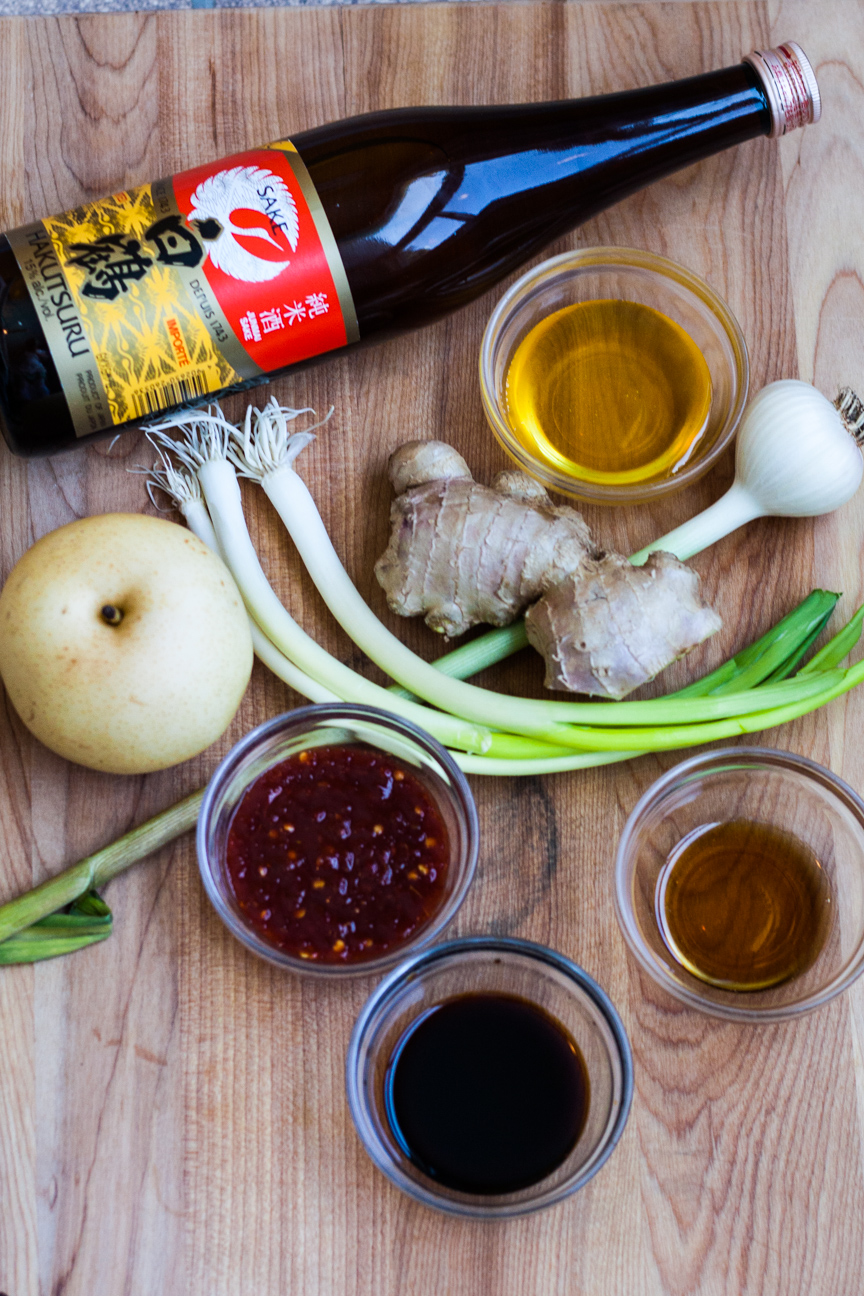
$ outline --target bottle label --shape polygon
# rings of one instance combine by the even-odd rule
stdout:
[[[279,141],[31,224],[7,234],[38,313],[79,437],[142,418],[359,340],[355,309],[338,248],[306,167],[290,141]]]

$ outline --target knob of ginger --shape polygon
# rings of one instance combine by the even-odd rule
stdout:
[[[546,665],[545,687],[620,700],[722,628],[720,618],[700,597],[698,575],[668,552],[654,552],[642,567],[634,567],[620,554],[608,553],[583,565],[579,572],[568,575],[529,609],[525,619],[529,642],[543,655]]]
[[[424,615],[428,627],[452,638],[481,623],[501,626],[509,624],[545,591],[598,553],[582,516],[569,506],[554,506],[542,486],[524,473],[512,470],[500,473],[489,488],[474,481],[465,460],[449,445],[436,441],[412,441],[396,449],[389,462],[389,476],[397,495],[391,507],[392,534],[387,549],[375,565],[375,574],[385,592],[390,609],[402,616]]]
[[[546,687],[620,700],[716,632],[722,622],[700,598],[698,575],[668,553],[653,553],[643,567],[634,567],[622,555],[598,550],[581,515],[570,507],[553,505],[541,484],[515,469],[498,474],[489,488],[475,482],[464,459],[446,443],[414,441],[401,446],[391,457],[388,471],[397,496],[391,508],[392,539],[374,570],[393,611],[404,616],[424,615],[428,626],[448,636],[457,636],[480,622],[500,626],[512,622],[525,608],[528,639],[546,661]]]

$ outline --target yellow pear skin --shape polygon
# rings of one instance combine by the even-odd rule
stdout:
[[[231,723],[250,678],[253,656],[248,618],[233,578],[221,560],[182,525],[144,515],[115,513],[81,519],[53,531],[36,542],[14,567],[0,595],[0,674],[12,704],[28,729],[51,750],[78,764],[110,773],[143,773],[166,768],[194,756],[215,741]]]

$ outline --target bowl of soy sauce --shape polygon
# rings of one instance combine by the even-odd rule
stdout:
[[[633,1095],[632,1052],[619,1016],[605,993],[579,966],[555,951],[521,939],[474,936],[443,943],[405,961],[376,988],[354,1026],[346,1064],[347,1097],[357,1131],[371,1159],[394,1183],[414,1199],[453,1215],[501,1219],[524,1214],[558,1203],[586,1183],[607,1159],[623,1132]]]

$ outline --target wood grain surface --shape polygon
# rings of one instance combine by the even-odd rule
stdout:
[[[639,795],[674,756],[594,772],[514,782],[474,779],[483,835],[478,879],[452,931],[514,933],[548,943],[580,962],[612,996],[632,1037],[636,1096],[623,1141],[601,1173],[569,1202],[536,1217],[495,1225],[449,1220],[410,1202],[373,1169],[350,1126],[342,1081],[349,1030],[373,982],[326,986],[280,974],[235,944],[205,900],[188,838],[109,886],[116,930],[108,943],[52,963],[0,971],[0,1291],[10,1296],[588,1296],[862,1296],[864,1278],[864,986],[796,1024],[759,1030],[719,1023],[679,1007],[639,974],[627,956],[612,911],[612,868],[617,835]],[[799,373],[832,395],[839,383],[864,386],[864,8],[858,0],[679,3],[466,5],[74,17],[0,22],[0,225],[7,226],[342,115],[402,104],[536,100],[637,86],[733,63],[749,49],[794,36],[814,59],[825,103],[823,123],[778,143],[760,140],[692,168],[612,209],[560,245],[629,244],[672,255],[706,277],[729,300],[750,344],[754,386]],[[480,411],[475,356],[495,294],[429,330],[281,381],[279,398],[337,411],[306,460],[306,474],[338,549],[364,595],[389,620],[371,568],[387,537],[386,455],[406,437],[437,436],[456,443],[482,481],[505,464]],[[181,768],[144,778],[105,777],[68,765],[32,741],[7,702],[0,709],[0,900],[14,895],[203,783],[233,739],[299,700],[258,666],[240,714],[219,746]],[[759,633],[814,585],[843,590],[846,614],[864,598],[861,553],[864,494],[829,519],[753,524],[696,561],[725,623],[723,633],[664,683],[706,667]],[[28,463],[0,452],[0,577],[46,530],[95,511],[149,509],[140,479],[125,471],[146,456],[139,438]],[[324,612],[263,496],[247,493],[253,531],[269,573],[294,615],[339,657],[357,663],[357,653]],[[864,693],[764,737],[767,743],[807,754],[864,788]],[[603,541],[631,551],[717,498],[732,477],[731,455],[698,486],[649,508],[585,512]],[[498,686],[539,693],[541,666],[526,653],[495,672]],[[439,647],[422,626],[399,624],[399,633],[429,658]]]

